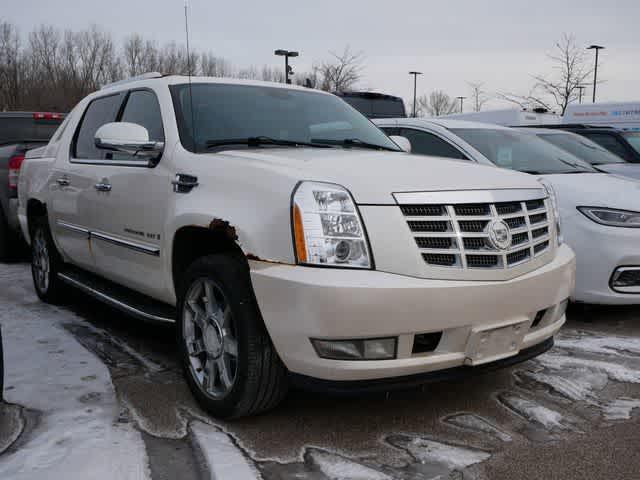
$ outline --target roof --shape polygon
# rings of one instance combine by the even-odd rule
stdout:
[[[529,127],[515,127],[517,130],[535,135],[543,134],[548,135],[552,135],[556,134],[561,135],[571,135],[575,136],[576,134],[572,132],[567,130],[555,129],[539,128]]]
[[[384,119],[387,120],[400,121],[405,125],[425,126],[431,124],[440,126],[448,129],[463,128],[502,130],[510,128],[494,124],[468,121],[464,120],[444,119],[434,117],[432,118],[406,118]]]
[[[165,76],[155,73],[151,73],[132,78],[106,85],[100,90],[103,91],[127,89],[145,86],[162,84],[167,85],[186,84],[190,82],[193,84],[206,83],[252,86],[259,86],[284,89],[289,90],[310,91],[328,95],[330,94],[323,91],[296,85],[255,80],[218,77],[195,76],[171,75]]]

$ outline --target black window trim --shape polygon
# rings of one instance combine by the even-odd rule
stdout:
[[[107,166],[116,166],[146,168],[155,168],[161,160],[163,153],[156,159],[151,160],[146,158],[142,158],[137,160],[88,159],[80,159],[75,157],[75,149],[78,135],[86,114],[89,108],[95,101],[115,96],[122,96],[114,121],[115,122],[120,122],[129,97],[132,92],[141,91],[150,91],[155,97],[161,110],[160,103],[157,95],[154,90],[148,87],[139,87],[127,90],[123,90],[105,95],[96,97],[87,104],[77,125],[70,145],[69,158],[69,163],[86,165]],[[166,145],[166,138],[164,128],[164,124],[161,117],[162,127]]]
[[[435,136],[449,145],[460,153],[465,158],[461,158],[445,157],[447,158],[451,158],[455,160],[460,160],[473,162],[477,162],[473,155],[469,154],[464,148],[448,138],[444,137],[438,132],[433,130],[426,127],[410,125],[399,123],[394,127],[401,133],[401,129],[411,129],[431,134]],[[400,133],[398,135],[402,135]]]

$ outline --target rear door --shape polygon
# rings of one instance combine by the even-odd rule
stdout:
[[[57,162],[53,172],[51,219],[58,245],[72,263],[92,271],[96,269],[89,243],[90,222],[94,214],[93,201],[95,194],[94,172],[96,165],[105,160],[107,155],[95,147],[94,140],[95,132],[99,127],[116,119],[123,99],[124,94],[112,94],[92,100],[88,105],[75,131],[69,152],[60,152],[65,161]]]

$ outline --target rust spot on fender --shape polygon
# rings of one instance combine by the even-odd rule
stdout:
[[[246,256],[247,260],[258,261],[276,264],[287,265],[291,265],[288,263],[284,262],[275,260],[267,259],[262,258],[252,253],[247,253]]]
[[[235,227],[231,225],[228,221],[218,218],[214,218],[209,225],[209,229],[212,231],[218,232],[222,234],[227,238],[233,241],[237,241],[238,238]]]

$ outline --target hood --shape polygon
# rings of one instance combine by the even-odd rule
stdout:
[[[596,165],[595,168],[602,170],[608,173],[619,175],[636,179],[640,179],[640,164],[636,163],[614,163],[610,164]]]
[[[258,162],[260,168],[268,168],[300,180],[308,180],[335,183],[349,189],[358,204],[396,204],[391,193],[428,191],[541,188],[534,176],[512,171],[463,161],[410,154],[359,149],[269,148],[260,150],[237,150],[220,153],[228,157],[240,157],[248,164]]]
[[[636,211],[640,211],[640,182],[629,178],[603,173],[583,173],[579,174],[557,174],[541,176],[552,184],[556,193],[561,209],[574,212],[577,206],[594,206]]]

